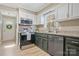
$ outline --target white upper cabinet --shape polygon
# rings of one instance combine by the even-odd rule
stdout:
[[[36,16],[36,25],[44,24],[45,20],[43,15],[39,14],[37,15]]]
[[[64,4],[60,6],[57,8],[57,19],[55,20],[60,21],[64,21],[67,17],[68,19],[68,4]]]
[[[74,18],[74,19],[78,17],[79,17],[79,3],[70,3],[69,6],[69,18],[72,18],[70,19]]]
[[[37,24],[45,24],[46,26],[47,22],[47,18],[48,16],[52,16],[53,20],[60,21],[64,21],[71,20],[77,18],[79,18],[79,3],[64,3],[60,5],[59,4],[56,8],[52,8],[54,9],[47,12],[43,14],[45,15],[37,15]]]
[[[41,15],[37,15],[36,18],[36,25],[41,24]]]
[[[44,15],[41,15],[41,24],[45,24],[45,22]]]
[[[72,18],[73,16],[73,3],[70,3],[69,6],[69,18]]]
[[[62,21],[71,20],[77,18],[79,18],[79,3],[71,3],[67,4],[64,4],[56,9],[58,10],[57,13],[57,21]]]
[[[73,17],[79,17],[79,3],[73,3]]]

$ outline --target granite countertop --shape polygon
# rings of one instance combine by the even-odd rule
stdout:
[[[52,32],[39,32],[37,33],[42,33],[51,34],[64,36],[76,37],[78,37],[79,39],[79,32],[74,33],[72,32],[60,32],[56,33]]]

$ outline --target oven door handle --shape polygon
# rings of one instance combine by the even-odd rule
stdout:
[[[79,43],[79,42],[73,41],[71,42],[77,44]]]

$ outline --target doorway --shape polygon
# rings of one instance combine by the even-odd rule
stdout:
[[[11,41],[9,42],[14,41],[16,44],[16,17],[14,17],[2,15],[2,31],[1,36],[2,34],[1,39],[2,44],[4,42]]]

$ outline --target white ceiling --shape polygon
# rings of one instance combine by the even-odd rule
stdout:
[[[51,4],[49,3],[1,3],[0,5],[2,5],[15,8],[22,8],[35,12],[37,12],[43,9],[49,5]]]

